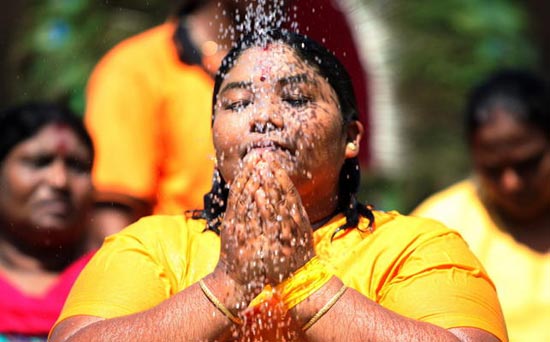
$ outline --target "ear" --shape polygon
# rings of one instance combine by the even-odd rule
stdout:
[[[349,123],[347,129],[347,141],[345,149],[345,155],[346,159],[357,157],[359,153],[360,146],[360,142],[364,132],[364,128],[360,121],[355,120]]]

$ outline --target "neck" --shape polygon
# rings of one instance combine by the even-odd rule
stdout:
[[[14,272],[28,273],[43,272],[53,273],[62,271],[71,262],[75,260],[76,256],[81,254],[77,243],[73,244],[52,244],[48,246],[38,246],[22,242],[17,238],[7,238],[4,234],[0,238],[0,268]]]
[[[542,211],[527,218],[518,219],[512,218],[495,209],[493,215],[496,216],[496,220],[502,224],[505,228],[505,230],[513,236],[515,240],[527,246],[533,250],[542,253],[546,253],[550,252],[550,210]]]
[[[306,210],[313,229],[316,230],[322,226],[338,213],[338,188],[336,184],[330,189],[324,189],[330,191],[315,192],[305,193],[301,196],[303,204]]]

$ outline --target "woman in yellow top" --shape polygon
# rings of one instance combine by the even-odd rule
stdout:
[[[427,198],[414,210],[413,214],[438,220],[461,234],[487,270],[497,289],[511,341],[550,341],[550,97],[550,84],[538,75],[526,70],[503,69],[489,75],[472,89],[465,108],[466,137],[473,168],[471,176]]]
[[[263,31],[244,39],[226,57],[216,77],[213,104],[213,136],[218,162],[212,190],[205,197],[205,209],[187,216],[155,216],[142,219],[123,231],[108,238],[80,276],[50,337],[51,341],[275,341],[508,341],[494,287],[481,266],[458,235],[435,221],[373,211],[358,202],[356,196],[360,175],[357,158],[363,127],[357,119],[357,111],[349,75],[329,51],[306,37],[285,31]]]

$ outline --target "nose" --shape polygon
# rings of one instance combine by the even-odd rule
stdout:
[[[55,188],[62,189],[66,188],[68,183],[68,171],[64,161],[60,160],[55,160],[51,165],[47,171],[47,177],[46,179],[49,185]]]
[[[252,112],[250,118],[250,132],[257,133],[265,134],[274,131],[282,129],[284,126],[284,121],[282,116],[279,112],[280,108],[274,103],[269,101],[262,101],[265,103],[260,103]]]
[[[500,179],[500,184],[503,190],[508,193],[512,193],[516,192],[520,190],[522,186],[522,182],[521,178],[515,170],[511,168],[506,168],[502,173]]]

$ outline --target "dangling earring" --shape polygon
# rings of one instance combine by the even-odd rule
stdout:
[[[351,151],[355,151],[357,150],[357,146],[356,143],[352,142],[350,142],[347,144],[347,148],[351,150]]]

